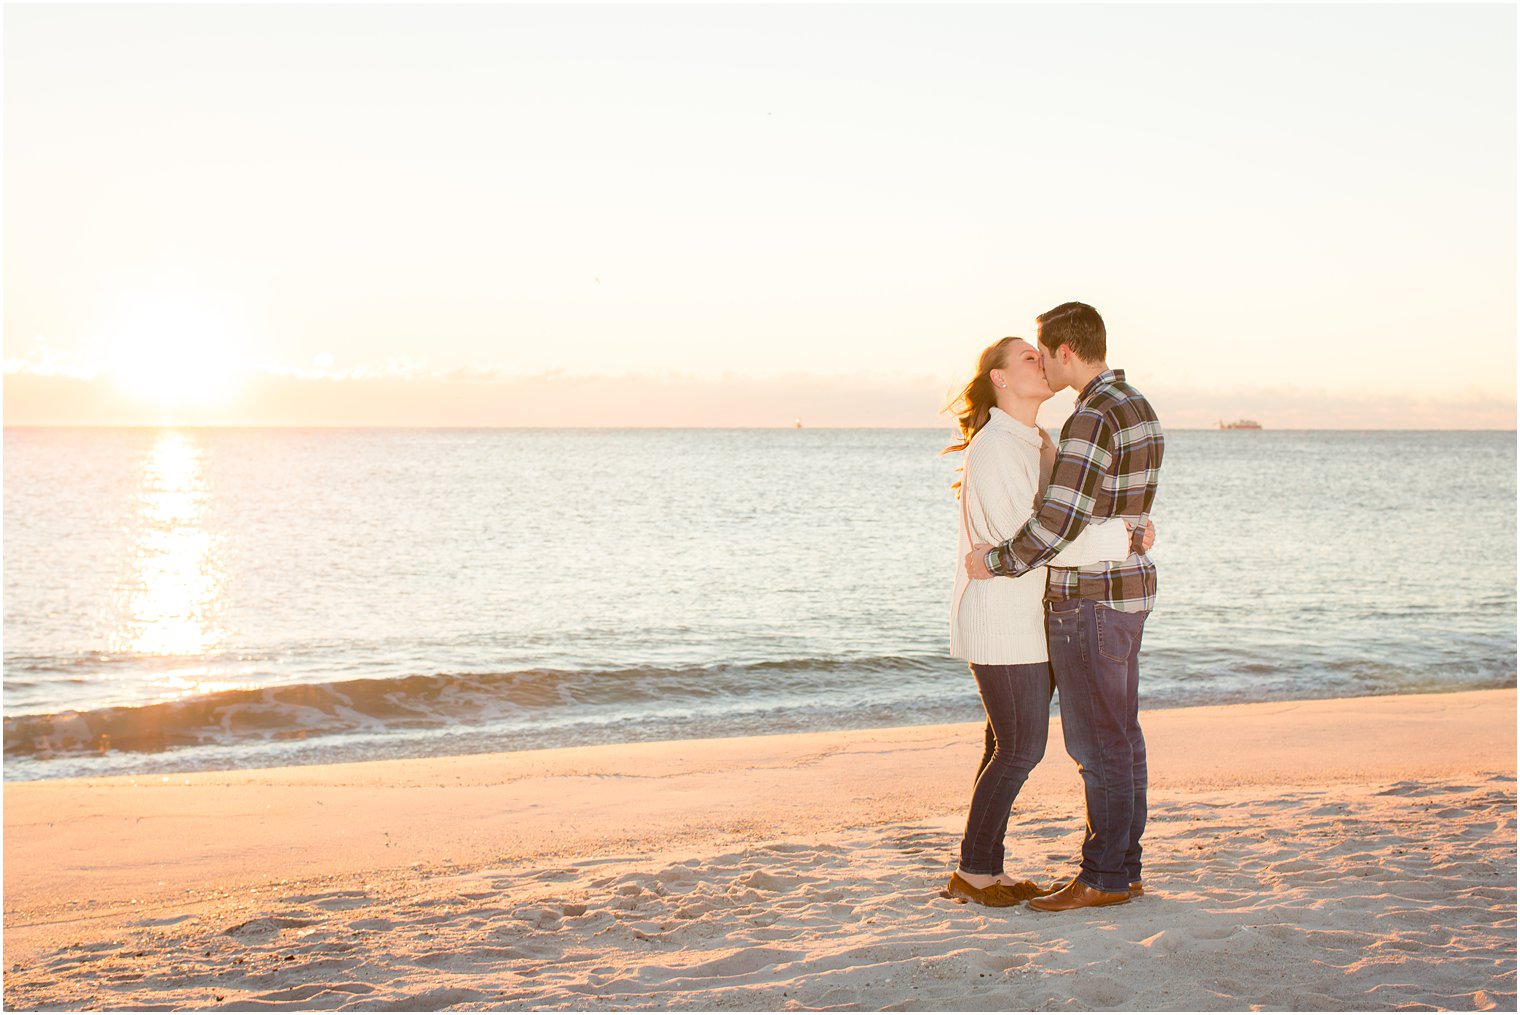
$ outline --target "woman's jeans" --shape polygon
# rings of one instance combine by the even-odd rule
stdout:
[[[1048,735],[1050,702],[1054,686],[1048,663],[1013,665],[971,665],[989,721],[990,754],[984,757],[972,798],[966,832],[961,846],[960,869],[967,873],[994,875],[1004,871],[1004,840],[1012,807],[1029,774],[1044,756]]]

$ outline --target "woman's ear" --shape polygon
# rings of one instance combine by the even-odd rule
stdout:
[[[995,368],[989,371],[989,377],[995,389],[1003,389],[1006,385],[1005,372],[999,368]]]

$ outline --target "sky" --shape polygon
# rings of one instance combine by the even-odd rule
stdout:
[[[1516,12],[1514,6],[1333,6],[24,6],[4,8],[4,417],[6,425],[117,424],[603,426],[937,426],[983,347],[1008,333],[1032,338],[1035,315],[1073,298],[1096,305],[1109,326],[1110,361],[1152,398],[1165,424],[1191,428],[1247,415],[1270,427],[1514,428],[1516,380]],[[1047,403],[1041,422],[1057,423],[1071,408],[1069,391]]]

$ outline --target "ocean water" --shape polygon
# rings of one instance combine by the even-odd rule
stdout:
[[[4,774],[9,779],[239,767],[974,719],[981,711],[969,673],[947,655],[948,602],[956,547],[955,456],[938,456],[950,434],[931,430],[385,430],[7,429],[4,448]],[[1156,512],[1160,600],[1146,630],[1141,689],[1147,707],[1515,686],[1516,676],[1516,441],[1514,432],[1170,432]]]

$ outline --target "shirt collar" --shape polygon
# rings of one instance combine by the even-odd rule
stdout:
[[[1124,371],[1120,369],[1109,369],[1092,378],[1077,397],[1077,402],[1082,403],[1094,396],[1104,388],[1124,381]]]

